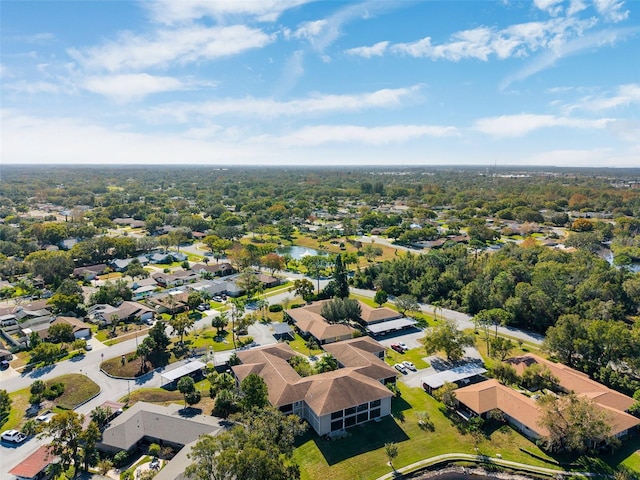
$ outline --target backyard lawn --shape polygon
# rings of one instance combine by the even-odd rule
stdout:
[[[404,466],[425,458],[450,452],[474,453],[476,444],[473,436],[458,429],[458,416],[443,413],[444,407],[421,389],[407,387],[398,383],[403,396],[393,400],[393,417],[387,417],[378,423],[372,422],[349,430],[350,435],[347,439],[332,441],[322,439],[310,431],[299,442],[294,454],[301,467],[301,479],[330,478],[334,480],[348,480],[376,478],[390,471],[384,451],[384,443],[397,442],[400,455],[393,461],[396,468]],[[504,459],[553,468],[558,464],[540,450],[537,446],[509,427],[490,423],[487,434],[478,443],[479,452],[491,456],[500,453]],[[433,431],[421,429],[418,423],[420,411],[428,412],[433,425]]]

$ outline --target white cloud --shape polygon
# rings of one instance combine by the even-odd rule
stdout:
[[[587,6],[583,0],[571,0],[569,6],[567,10],[567,15],[571,16],[584,10],[588,7]]]
[[[325,18],[320,20],[304,22],[293,32],[292,37],[301,39],[299,38],[309,39],[317,36],[328,26],[328,22]]]
[[[256,116],[270,118],[284,116],[313,115],[341,112],[350,112],[373,108],[393,108],[411,100],[414,104],[421,88],[420,84],[408,88],[386,89],[354,95],[317,95],[301,99],[282,102],[269,98],[261,98],[227,99],[213,102],[195,103],[191,104],[177,103],[159,106],[148,111],[147,115],[151,118],[171,118],[184,122],[188,120],[194,115],[199,115],[207,117],[215,117],[225,115]]]
[[[347,50],[344,52],[350,55],[359,56],[365,58],[370,58],[374,56],[382,56],[385,52],[387,48],[390,43],[389,41],[381,41],[369,47],[366,46],[353,48]]]
[[[276,95],[279,96],[289,92],[296,84],[300,78],[304,75],[304,52],[301,50],[297,50],[289,57],[285,63],[280,80],[277,84],[276,91]]]
[[[384,2],[373,0],[368,0],[360,3],[348,4],[328,17],[317,21],[303,23],[295,34],[299,38],[303,38],[307,39],[313,48],[321,53],[335,41],[341,34],[342,28],[347,24],[357,19],[369,19],[379,12],[396,8],[402,4],[391,2]]]
[[[149,36],[139,36],[128,33],[121,34],[118,40],[100,46],[83,49],[70,49],[68,54],[86,68],[93,69],[104,69],[111,72],[127,70],[138,70],[154,67],[163,67],[176,63],[182,64],[195,62],[201,59],[213,59],[238,54],[251,49],[262,47],[274,41],[275,37],[259,30],[241,25],[226,27],[207,27],[194,25],[174,30],[160,30]]]
[[[534,0],[534,5],[541,10],[546,12],[552,16],[556,16],[561,13],[562,9],[562,5],[563,0]]]
[[[389,47],[389,51],[418,58],[430,58],[434,60],[443,59],[453,61],[470,58],[487,61],[491,55],[501,59],[526,56],[539,49],[553,47],[562,43],[568,38],[577,35],[581,35],[583,31],[594,26],[594,20],[580,20],[573,18],[557,18],[542,22],[531,22],[512,25],[500,30],[487,27],[482,27],[457,32],[452,35],[449,42],[434,44],[429,36],[415,42],[393,44]]]
[[[100,94],[111,98],[117,102],[124,103],[135,100],[138,100],[150,94],[172,91],[188,89],[189,85],[173,77],[161,76],[154,76],[144,73],[139,74],[128,74],[104,76],[94,76],[86,78],[82,83],[82,87],[91,92]]]
[[[223,1],[201,0],[157,0],[151,1],[147,0],[141,4],[150,11],[153,19],[158,22],[165,24],[170,24],[186,22],[204,17],[212,17],[218,19],[229,16],[246,16],[255,18],[260,21],[273,22],[286,10],[308,3],[311,0],[229,0]]]
[[[482,133],[496,137],[520,137],[539,129],[555,127],[562,127],[586,129],[603,129],[614,120],[605,118],[593,120],[589,119],[576,119],[565,117],[559,117],[551,115],[521,114],[516,115],[506,115],[498,117],[490,117],[477,120],[472,129]]]
[[[561,43],[557,45],[552,49],[546,51],[537,57],[513,74],[506,77],[500,84],[500,89],[503,90],[516,81],[522,81],[529,77],[553,66],[560,60],[567,57],[579,54],[587,50],[608,45],[612,45],[640,30],[636,27],[611,30],[606,30],[597,32],[577,38],[565,43]]]
[[[21,35],[13,37],[17,41],[26,43],[31,44],[35,44],[42,45],[47,44],[54,40],[56,36],[49,32],[42,32],[37,34],[27,35]]]
[[[626,84],[618,87],[615,95],[594,97],[586,97],[582,99],[580,103],[566,107],[567,111],[579,109],[597,112],[634,104],[640,104],[640,84]]]
[[[606,20],[617,23],[628,18],[629,14],[629,10],[623,10],[625,2],[617,0],[594,0],[595,7],[599,14],[603,16]]]
[[[377,127],[366,127],[351,125],[319,125],[304,128],[292,133],[281,136],[262,136],[252,139],[253,142],[263,142],[274,143],[286,146],[316,146],[334,143],[357,143],[376,146],[400,143],[427,136],[434,137],[448,137],[460,135],[455,127],[447,126],[415,125],[397,125]]]
[[[612,160],[613,152],[607,148],[586,150],[574,149],[562,149],[546,151],[528,156],[522,163],[526,165],[541,165],[565,167],[577,166],[588,167],[610,167],[633,166],[633,164],[627,163],[618,163]]]
[[[168,133],[147,134],[118,130],[111,130],[102,126],[64,117],[44,119],[23,115],[18,112],[4,110],[1,112],[2,126],[3,162],[14,164],[35,164],[39,163],[56,164],[149,164],[154,165],[177,164],[255,164],[263,160],[271,162],[273,152],[265,152],[259,147],[228,143],[224,141],[204,141]]]
[[[39,94],[51,94],[70,93],[74,90],[67,85],[66,86],[61,84],[47,81],[28,81],[23,80],[19,81],[3,83],[2,89],[22,94],[32,95]]]

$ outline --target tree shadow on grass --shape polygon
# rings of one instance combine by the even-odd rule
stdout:
[[[347,430],[350,435],[346,438],[334,440],[325,439],[312,432],[307,433],[300,441],[303,443],[311,438],[315,443],[329,465],[333,465],[355,456],[374,450],[381,448],[387,443],[393,442],[398,443],[410,439],[391,417],[385,417],[379,422],[372,422],[359,426],[354,427]]]

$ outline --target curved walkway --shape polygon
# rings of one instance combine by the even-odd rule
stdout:
[[[600,474],[585,472],[572,472],[524,464],[499,458],[479,455],[460,453],[450,453],[436,456],[425,459],[400,468],[378,478],[377,480],[384,480],[397,478],[399,474],[404,474],[413,473],[423,468],[430,467],[441,463],[457,461],[470,461],[480,464],[492,464],[515,469],[536,474],[541,474],[554,477],[559,476],[577,476],[591,477],[600,476]]]

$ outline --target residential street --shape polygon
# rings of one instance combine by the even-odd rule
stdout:
[[[106,400],[116,400],[123,397],[130,391],[143,387],[158,387],[162,385],[161,372],[153,372],[135,380],[125,380],[110,378],[99,370],[100,363],[105,359],[116,357],[136,350],[137,343],[142,341],[146,335],[141,335],[136,339],[128,340],[108,347],[94,339],[90,340],[95,348],[82,356],[23,374],[11,369],[0,372],[0,381],[2,388],[10,392],[28,387],[36,379],[47,380],[64,374],[73,373],[85,374],[100,386],[101,392],[94,398],[76,409],[77,413],[87,414]],[[8,470],[46,442],[42,439],[33,438],[18,447],[2,444],[0,462],[0,478],[6,478]],[[456,321],[460,329],[474,328],[471,317],[462,313],[450,310],[423,304],[420,309],[428,314]],[[403,341],[412,348],[420,346],[419,340],[426,334],[422,331],[413,330],[394,334],[378,339],[383,345],[388,346],[393,342]],[[498,327],[500,333],[538,345],[544,339],[539,335],[507,327]],[[258,324],[250,327],[249,333],[260,346],[275,342],[269,331],[269,326]],[[419,386],[420,380],[428,371],[421,371],[401,377],[401,381],[413,386]],[[285,291],[266,297],[270,304],[277,304],[294,297],[293,293]],[[218,313],[212,310],[194,324],[196,329],[209,327],[212,317]],[[353,293],[371,298],[375,295],[374,291],[351,288]],[[289,280],[302,279],[305,275],[285,272]],[[222,352],[216,356],[216,363],[227,357],[231,352]],[[329,280],[320,280],[320,288],[324,288]],[[176,368],[180,364],[172,364],[168,369]],[[316,286],[318,281],[310,279]]]

